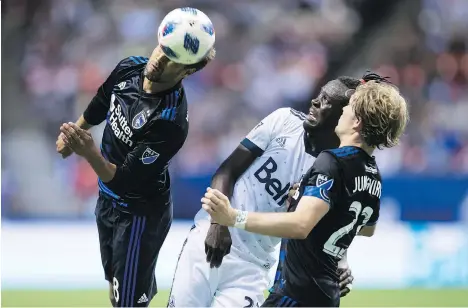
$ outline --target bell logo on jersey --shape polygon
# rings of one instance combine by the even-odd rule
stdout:
[[[108,123],[113,131],[115,136],[126,144],[131,147],[133,144],[131,137],[133,136],[133,132],[129,126],[121,107],[119,103],[115,103],[115,95],[112,93],[110,106],[109,111],[110,114],[108,119]]]
[[[288,196],[288,191],[290,187],[290,183],[288,183],[283,188],[283,184],[277,179],[272,177],[272,175],[278,168],[277,163],[270,156],[266,161],[254,174],[259,182],[265,184],[265,189],[273,198],[278,204],[278,205],[282,206],[286,200]]]
[[[145,151],[143,153],[141,159],[143,164],[151,164],[155,162],[159,156],[160,154],[156,152],[148,147],[147,147]]]

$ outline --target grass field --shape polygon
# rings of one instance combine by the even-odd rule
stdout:
[[[406,290],[355,290],[349,295],[343,299],[342,306],[347,307],[369,307],[373,306],[388,307],[454,307],[468,307],[468,289],[441,289],[433,290],[410,289]],[[107,292],[102,290],[53,291],[38,291],[9,290],[1,292],[1,307],[92,307],[110,307],[107,297]],[[151,304],[151,307],[165,307],[168,295],[168,291],[161,291],[154,299]]]

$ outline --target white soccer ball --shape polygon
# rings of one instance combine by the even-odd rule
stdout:
[[[211,21],[206,14],[195,8],[186,7],[176,9],[167,14],[162,21],[158,30],[158,41],[163,51],[168,58],[177,63],[189,65],[199,62],[203,59],[214,45],[215,41],[215,32]]]

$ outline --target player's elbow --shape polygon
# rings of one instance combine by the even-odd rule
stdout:
[[[310,233],[312,229],[310,225],[308,223],[304,222],[299,222],[295,228],[293,228],[294,232],[294,239],[306,239]]]

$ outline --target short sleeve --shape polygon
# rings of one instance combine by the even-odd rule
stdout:
[[[333,208],[337,201],[338,201],[341,190],[342,178],[341,180],[339,165],[337,159],[331,154],[327,152],[322,152],[318,156],[313,165],[307,174],[307,178],[303,180],[305,185],[304,189],[303,196],[311,196],[316,197],[326,202]]]
[[[371,216],[367,222],[364,224],[367,226],[373,226],[377,224],[379,218],[380,206],[380,200],[379,198],[376,208],[373,209],[373,212]]]
[[[274,138],[289,114],[290,114],[290,108],[280,108],[270,114],[266,117],[252,129],[246,137],[241,143],[243,145],[253,153],[257,156],[261,156],[266,149],[269,144]]]

